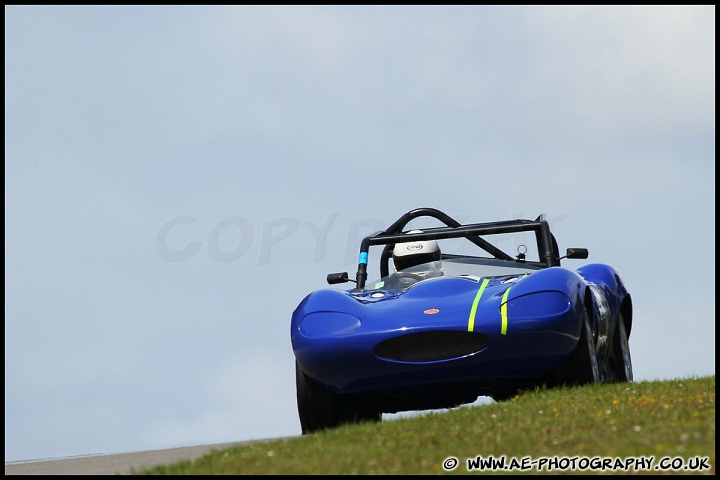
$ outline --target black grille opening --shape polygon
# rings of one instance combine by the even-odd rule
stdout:
[[[376,346],[374,352],[376,356],[383,359],[407,362],[428,362],[453,359],[476,353],[488,346],[488,337],[478,333],[461,331],[430,331],[404,335],[383,341]]]

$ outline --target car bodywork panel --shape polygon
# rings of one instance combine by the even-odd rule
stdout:
[[[448,227],[426,230],[413,238],[448,238],[453,235],[471,237],[475,234],[528,229],[536,233],[541,260],[534,263],[519,261],[482,241],[479,246],[496,256],[491,259],[448,255],[437,267],[453,267],[455,274],[414,281],[408,285],[393,285],[393,276],[382,264],[387,258],[388,246],[402,238],[398,233],[418,210],[404,216],[387,230],[365,238],[361,245],[355,289],[321,289],[307,295],[292,314],[290,333],[297,364],[308,380],[324,390],[340,396],[358,396],[378,411],[389,412],[414,409],[439,408],[473,402],[479,395],[489,395],[506,385],[513,389],[535,386],[567,361],[577,346],[586,312],[591,318],[593,340],[600,365],[604,367],[611,355],[616,322],[623,317],[628,336],[632,321],[632,306],[629,294],[618,272],[609,265],[595,263],[573,270],[561,266],[557,245],[543,216],[534,221],[523,220],[463,226],[451,219]],[[371,244],[385,245],[381,266],[382,279],[366,284],[368,251]],[[496,266],[492,275],[477,275],[473,263]],[[423,213],[437,213],[432,209],[418,209]],[[334,274],[336,278],[348,278],[347,274]],[[463,262],[467,262],[467,273],[463,273]]]

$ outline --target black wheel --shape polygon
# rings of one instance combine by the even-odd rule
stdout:
[[[633,377],[632,364],[630,352],[627,332],[622,314],[618,318],[613,336],[611,354],[608,359],[608,381],[613,382],[633,382]]]
[[[327,428],[334,427],[340,423],[341,400],[334,394],[321,388],[308,380],[296,360],[295,364],[296,372],[297,406],[303,435]]]
[[[551,386],[565,386],[595,384],[600,383],[600,373],[596,349],[592,333],[591,321],[587,312],[585,310],[580,335],[577,345],[566,362],[550,375],[548,382]]]
[[[302,434],[307,434],[326,429],[335,427],[345,423],[365,421],[380,421],[382,414],[359,404],[354,397],[336,394],[320,387],[308,379],[295,361],[296,373],[297,403]]]

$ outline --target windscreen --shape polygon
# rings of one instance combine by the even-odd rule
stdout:
[[[441,277],[465,277],[476,281],[481,278],[528,274],[541,269],[541,267],[509,261],[485,258],[471,258],[463,257],[430,262],[410,267],[399,272],[392,273],[386,277],[366,283],[365,290],[376,290],[403,289],[420,281]]]

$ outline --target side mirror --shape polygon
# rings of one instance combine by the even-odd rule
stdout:
[[[332,273],[327,275],[327,280],[328,284],[335,284],[346,283],[354,280],[350,280],[347,272],[342,272],[338,273]]]
[[[566,252],[566,258],[575,259],[587,259],[589,255],[588,249],[582,248],[568,248]]]

